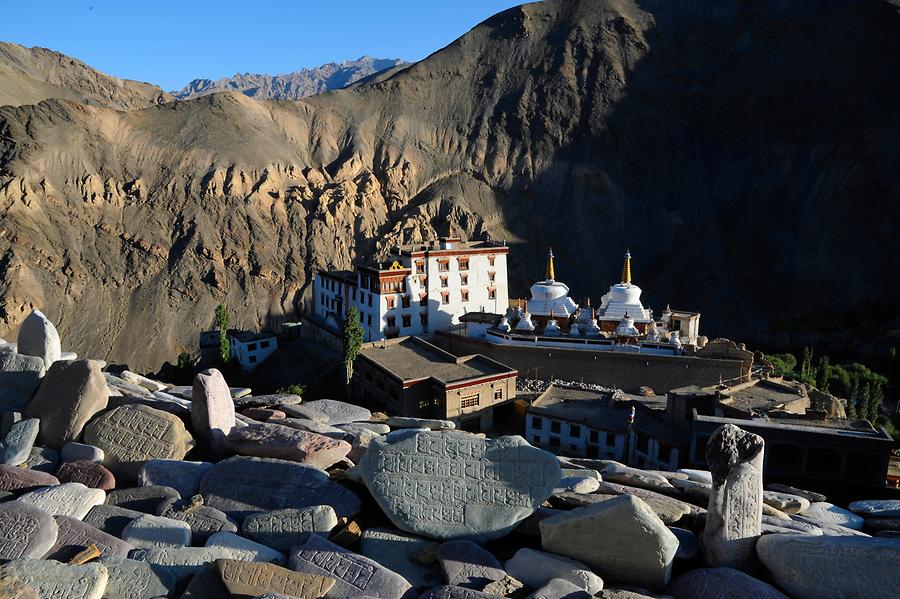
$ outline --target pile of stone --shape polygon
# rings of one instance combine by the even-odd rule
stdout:
[[[666,472],[637,469],[614,461],[559,457],[531,446],[519,436],[492,438],[455,430],[451,421],[374,416],[365,408],[334,400],[303,401],[296,395],[253,395],[249,389],[230,388],[217,369],[199,373],[191,387],[175,387],[126,371],[113,374],[98,360],[63,359],[54,325],[37,312],[28,319],[16,344],[0,344],[3,464],[0,473],[0,597],[56,597],[121,599],[251,597],[427,599],[548,599],[673,597],[677,599],[752,598],[895,597],[900,586],[900,501],[856,501],[844,509],[811,492],[777,485],[762,486],[763,439],[732,426],[721,427],[708,443],[709,471]]]
[[[553,379],[549,381],[538,379],[518,378],[516,383],[517,391],[521,393],[541,393],[547,390],[551,385],[564,386],[570,388],[603,392],[614,393],[618,390],[616,389],[596,384],[586,383],[582,381],[568,381],[560,379]]]

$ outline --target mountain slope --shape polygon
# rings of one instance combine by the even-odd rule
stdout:
[[[758,5],[744,2],[588,0],[535,2],[500,13],[439,52],[385,79],[294,102],[258,101],[230,92],[126,113],[63,101],[0,110],[0,335],[8,336],[34,305],[58,320],[63,335],[76,350],[150,369],[174,357],[178,346],[194,347],[196,331],[210,325],[215,304],[226,301],[238,326],[275,324],[303,305],[315,270],[382,254],[399,240],[417,241],[449,228],[468,236],[487,234],[510,241],[512,286],[521,298],[542,271],[547,245],[555,248],[558,275],[576,295],[597,298],[618,278],[626,246],[635,258],[633,272],[649,307],[699,308],[704,332],[752,339],[776,331],[784,338],[862,340],[898,314],[900,253],[900,112],[900,16],[896,2]]]
[[[195,79],[181,90],[173,93],[177,99],[189,99],[223,91],[237,91],[256,99],[297,100],[312,95],[342,88],[375,74],[390,69],[401,68],[409,64],[398,59],[382,59],[364,56],[356,60],[337,63],[330,63],[311,69],[305,69],[281,75],[251,74],[238,74],[230,78],[224,78],[214,81],[207,79]]]
[[[134,110],[175,99],[156,86],[146,83],[120,79],[106,75],[77,60],[56,52],[38,47],[28,48],[15,44],[0,42],[0,105],[16,106],[37,103],[48,98],[61,98],[121,110]]]

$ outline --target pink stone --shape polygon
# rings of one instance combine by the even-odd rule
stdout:
[[[191,404],[191,419],[195,436],[206,441],[214,451],[220,451],[224,446],[224,440],[236,423],[234,407],[229,388],[221,372],[216,369],[208,369],[197,374],[194,380]]]

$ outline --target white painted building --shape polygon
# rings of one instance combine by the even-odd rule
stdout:
[[[379,264],[359,266],[353,271],[327,271],[318,273],[314,281],[314,315],[337,331],[347,311],[354,306],[359,310],[366,341],[414,335],[421,336],[437,330],[449,330],[452,325],[457,325],[461,316],[470,312],[505,312],[508,306],[507,262],[508,246],[490,241],[463,241],[458,238],[443,238],[427,244],[411,244],[397,247],[388,261]]]
[[[244,369],[250,372],[277,350],[277,336],[273,333],[260,333],[246,331],[229,334],[230,353],[233,359],[237,360]]]

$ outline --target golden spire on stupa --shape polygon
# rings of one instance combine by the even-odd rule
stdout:
[[[551,246],[549,250],[547,266],[546,271],[546,280],[555,280],[554,257]]]
[[[623,265],[622,283],[626,284],[630,284],[632,279],[631,270],[631,261],[630,250],[626,250],[624,266]]]

